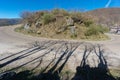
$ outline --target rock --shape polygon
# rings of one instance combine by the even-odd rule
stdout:
[[[64,32],[67,28],[67,26],[63,26],[59,28],[57,32],[59,33]]]
[[[37,31],[37,34],[41,34],[41,31]]]
[[[71,33],[74,34],[75,34],[75,30],[76,26],[72,26],[70,27],[71,29]]]
[[[42,27],[42,22],[41,21],[37,21],[35,24],[36,28],[40,28],[41,25]]]
[[[74,22],[72,18],[67,18],[66,23],[67,21],[67,26],[73,26],[74,24]]]
[[[117,33],[118,34],[120,35],[120,30],[118,30]]]
[[[29,29],[30,27],[28,23],[24,25],[24,29]]]

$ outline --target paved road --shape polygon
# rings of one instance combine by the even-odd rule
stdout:
[[[15,28],[21,25],[16,25],[18,26],[12,26],[0,27],[0,54],[4,54],[5,52],[10,53],[15,53],[23,50],[28,48],[30,44],[36,41],[44,41],[49,39],[43,38],[34,37],[30,36],[15,32],[14,29]],[[109,56],[109,63],[112,63],[112,65],[120,66],[119,62],[120,60],[120,35],[108,34],[107,35],[111,37],[111,40],[103,41],[78,41],[72,40],[70,41],[77,42],[89,42],[93,44],[100,44],[104,45],[105,48],[108,53],[107,56]],[[56,40],[58,39],[53,39]]]
[[[39,39],[39,38],[26,35],[15,32],[14,30],[17,26],[21,26],[19,25],[15,26],[17,25],[13,26],[0,27],[0,53],[9,52],[16,52],[23,49],[28,45],[31,43],[32,43],[39,40],[40,41],[41,40],[45,40],[43,39]]]
[[[14,28],[18,26],[20,25],[18,25],[16,26],[12,26],[4,27],[0,27],[0,45],[3,45],[3,47],[0,46],[0,48],[5,49],[7,48],[5,47],[12,47],[14,45],[22,45],[37,41],[41,41],[48,40],[46,38],[42,38],[34,37],[22,34],[15,32],[14,33]],[[111,40],[103,41],[85,41],[88,42],[95,43],[99,43],[104,45],[113,52],[116,53],[120,53],[120,35],[108,34],[106,35],[109,35],[111,38]],[[74,41],[76,40],[72,40],[70,41]]]

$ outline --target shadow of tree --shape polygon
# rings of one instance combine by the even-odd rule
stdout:
[[[72,54],[73,54],[73,53],[78,48],[80,44],[68,44],[66,43],[64,45],[66,47],[65,51],[62,54],[57,61],[55,64],[52,68],[50,68],[46,73],[45,71],[48,70],[45,68],[45,70],[43,70],[44,71],[40,73],[38,78],[39,80],[61,80],[61,78],[60,78],[60,73],[61,73],[64,67],[67,62]],[[60,65],[60,63],[65,56],[65,59],[64,62]],[[59,64],[60,66],[58,67]],[[48,66],[47,66],[48,69]],[[45,73],[44,72],[45,72]]]
[[[65,78],[61,78],[61,74],[66,64],[70,58],[78,48],[82,43],[74,43],[62,41],[49,41],[47,42],[43,42],[42,44],[38,44],[32,48],[27,49],[17,53],[13,54],[1,59],[0,60],[1,61],[5,60],[14,56],[15,56],[17,57],[11,59],[8,61],[1,64],[0,63],[0,68],[2,68],[16,61],[18,61],[24,58],[42,50],[46,50],[43,54],[38,56],[33,59],[29,60],[31,61],[26,61],[26,62],[20,65],[9,70],[5,71],[2,73],[0,73],[0,80],[116,80],[120,80],[119,76],[117,79],[116,79],[112,76],[108,68],[107,62],[103,54],[104,54],[104,50],[101,47],[101,45],[94,46],[91,48],[87,48],[89,47],[85,45],[85,48],[83,53],[82,62],[81,60],[80,64],[81,65],[76,68],[76,72],[74,76],[68,76]],[[53,51],[53,49],[55,50],[55,54],[52,60],[49,61],[47,65],[45,65],[43,70],[40,70],[39,66],[40,67],[42,65],[43,61],[43,57],[44,57],[49,54]],[[88,57],[92,54],[95,54],[98,58],[98,65],[95,67],[91,67],[87,62]],[[15,72],[15,70],[19,69],[24,66],[33,62],[39,61],[38,65],[29,70],[19,71],[21,72]],[[37,73],[33,73],[33,72],[37,67],[38,69],[39,74],[35,75]],[[59,57],[55,55],[59,54]],[[57,45],[60,44],[59,46]],[[65,76],[64,74],[63,76]],[[19,55],[17,56],[16,55]]]
[[[43,43],[39,45],[37,43],[37,46],[24,50],[14,54],[8,56],[1,59],[0,60],[0,61],[4,61],[5,59],[5,62],[1,64],[0,63],[0,68],[6,67],[8,65],[16,61],[18,61],[33,54],[34,54],[39,51],[47,49],[43,54],[35,58],[30,60],[31,61],[26,61],[26,62],[20,65],[9,70],[5,71],[0,74],[0,80],[29,80],[28,76],[30,76],[33,74],[28,73],[34,70],[41,65],[42,61],[42,58],[46,55],[50,53],[53,49],[50,47],[54,47],[52,48],[56,49],[55,57],[50,62],[46,67],[44,70],[42,70],[38,76],[34,77],[35,79],[35,80],[37,79],[42,80],[40,79],[44,80],[46,77],[44,76],[47,76],[48,79],[53,79],[58,80],[60,76],[59,75],[67,62],[70,57],[77,48],[80,45],[75,43],[70,43],[63,41],[58,41],[60,42],[54,41],[49,41],[47,42],[43,42]],[[24,66],[37,60],[40,60],[39,64],[31,70],[24,71],[16,73],[17,72],[13,72],[16,70],[23,67]],[[55,63],[51,68],[49,67],[54,61]],[[62,55],[61,56],[56,58],[57,53],[58,54]],[[61,45],[56,48],[56,44],[57,45],[59,44]],[[10,75],[13,73],[14,73],[14,75]],[[58,61],[55,62],[55,60],[56,60]],[[8,62],[7,60],[8,58]],[[31,78],[29,79],[31,80]],[[16,57],[13,57],[14,56]]]
[[[56,44],[56,42],[48,41],[49,42],[44,42],[41,44],[37,46],[24,50],[19,52],[6,57],[1,59],[0,60],[1,61],[5,60],[7,62],[5,62],[1,64],[0,63],[0,68],[2,68],[8,65],[9,64],[14,63],[12,62],[18,61],[29,56],[34,54],[38,52],[46,49]],[[53,49],[48,49],[50,50],[47,50],[44,54],[33,59],[32,60],[25,63],[17,67],[10,70],[11,71],[12,70],[17,69],[32,62],[43,57],[47,54],[51,52],[52,50]],[[15,58],[11,58],[11,57],[15,56],[17,56]],[[7,61],[7,59],[9,59],[10,58],[10,60]]]
[[[80,65],[80,67],[79,65],[76,69],[76,73],[74,77],[73,76],[72,80],[116,80],[111,74],[108,68],[106,59],[105,59],[103,55],[104,51],[102,50],[100,45],[97,46],[98,50],[98,54],[95,47],[94,46],[94,50],[93,48],[94,52],[97,56],[99,60],[98,66],[96,67],[90,67],[90,65],[85,63],[87,62],[86,61],[88,57],[92,50],[90,50],[88,51],[86,46],[85,49],[82,61]]]

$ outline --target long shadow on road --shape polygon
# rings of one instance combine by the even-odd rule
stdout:
[[[16,55],[18,55],[18,56],[15,57],[15,58],[12,58],[12,59],[1,64],[0,64],[0,68],[5,67],[7,65],[11,63],[24,58],[30,56],[30,55],[34,54],[44,49],[46,49],[46,48],[50,47],[55,44],[55,43],[48,42],[42,45],[39,45],[39,46],[28,49],[27,50],[24,50],[17,53],[13,54],[12,55],[8,56],[0,60],[0,61],[7,60],[7,59],[12,57]],[[47,44],[47,47],[44,46]],[[20,55],[19,55],[20,54]]]
[[[45,51],[39,54],[41,55],[37,55],[35,58],[31,59],[30,60],[23,63],[22,63],[16,67],[12,66],[14,67],[10,69],[5,71],[0,74],[0,80],[120,80],[119,78],[117,79],[114,78],[111,74],[108,68],[107,62],[103,54],[104,54],[104,50],[103,50],[101,45],[93,46],[92,48],[88,48],[88,46],[84,45],[84,50],[83,54],[82,59],[79,66],[75,67],[76,69],[75,75],[67,77],[63,78],[61,78],[65,76],[60,77],[62,76],[60,75],[64,69],[65,66],[74,53],[79,49],[77,48],[81,46],[79,45],[83,45],[83,43],[74,43],[62,41],[61,42],[53,41],[49,41],[47,42],[43,42],[34,47],[30,48],[14,54],[8,56],[1,59],[0,60],[1,61],[5,61],[3,60],[7,61],[1,64],[0,63],[0,68],[3,68],[15,62],[23,59],[31,55],[35,54],[44,50]],[[91,67],[90,64],[87,63],[88,58],[91,54],[95,54],[98,58],[98,65],[95,67]],[[34,64],[32,63],[36,63],[38,64],[30,69],[17,72],[14,72],[17,70],[29,64],[30,65]],[[46,57],[47,55],[49,56],[51,53],[52,55],[49,61],[44,61],[45,57],[47,59],[49,57]],[[39,73],[36,75],[32,72],[37,69],[37,70]],[[46,63],[46,65],[44,65],[44,67],[41,71],[41,67],[42,65]],[[13,58],[11,57],[16,56]],[[54,56],[53,54],[54,52]],[[10,60],[7,60],[8,59]]]
[[[79,65],[76,69],[76,73],[74,77],[73,76],[72,80],[116,80],[111,74],[108,68],[106,59],[105,58],[103,55],[104,53],[104,51],[102,50],[100,45],[98,45],[97,48],[98,48],[98,52],[96,51],[96,47],[93,48],[94,52],[97,56],[99,60],[98,66],[96,67],[90,67],[90,65],[86,63],[87,59],[90,54],[93,54],[91,52],[92,50],[87,51],[87,46],[85,49],[82,61],[80,65],[80,67]]]

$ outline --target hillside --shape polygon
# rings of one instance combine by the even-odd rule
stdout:
[[[102,24],[109,27],[112,26],[114,26],[116,24],[120,25],[120,8],[105,8],[101,9],[98,9],[84,13],[87,14],[88,16],[88,14],[95,18],[96,18],[96,22],[99,24]]]
[[[0,19],[0,26],[5,26],[17,24],[21,23],[21,19],[16,19],[18,18],[14,19]]]
[[[106,35],[105,37],[104,33],[106,30],[106,29],[99,25],[95,25],[97,24],[95,23],[93,18],[89,16],[83,15],[82,13],[78,12],[71,12],[60,9],[53,9],[55,10],[47,11],[30,12],[23,12],[21,15],[21,16],[23,20],[23,25],[24,23],[23,27],[19,28],[20,29],[16,31],[18,31],[32,35],[37,36],[35,35],[42,37],[52,38],[63,39],[93,39],[97,40],[106,39]]]

